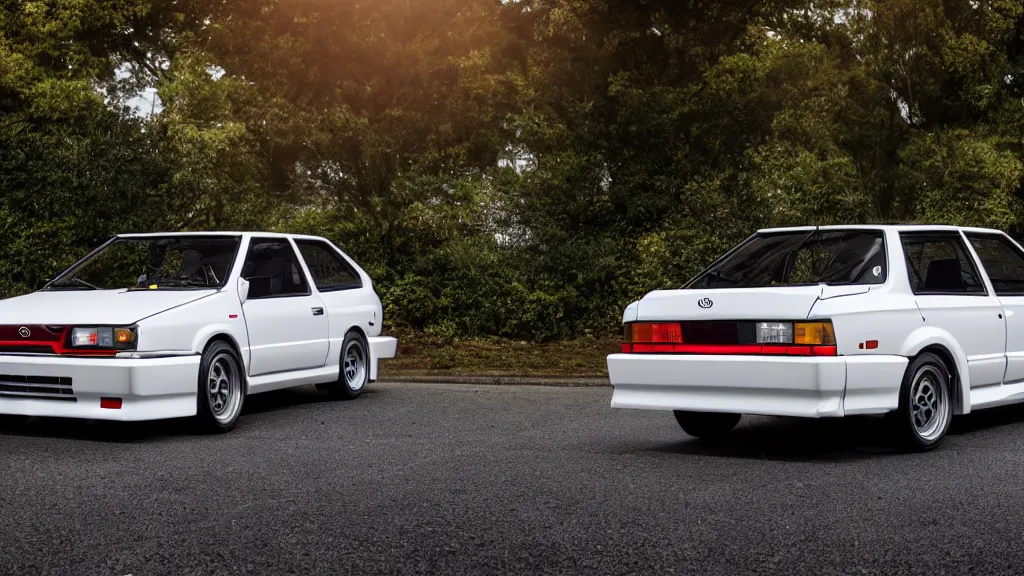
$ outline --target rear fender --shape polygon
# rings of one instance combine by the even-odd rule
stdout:
[[[940,346],[946,349],[953,358],[959,385],[959,401],[960,409],[957,413],[966,414],[970,412],[970,384],[967,357],[955,339],[948,332],[934,326],[929,326],[916,329],[907,337],[900,349],[900,355],[912,358],[929,346]]]
[[[639,301],[634,301],[627,306],[624,312],[622,321],[625,325],[625,323],[635,322],[638,317],[638,311]]]

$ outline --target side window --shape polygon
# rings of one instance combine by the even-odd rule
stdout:
[[[337,252],[324,242],[313,240],[295,240],[297,245],[308,268],[315,284],[320,292],[358,288],[363,285],[359,275]]]
[[[1024,254],[1004,236],[991,234],[967,234],[968,238],[982,263],[991,281],[996,294],[1000,296],[1024,295]]]
[[[914,294],[951,294],[982,295],[986,292],[973,263],[959,234],[955,233],[900,233],[906,259],[911,286]]]
[[[250,243],[241,274],[250,284],[248,299],[304,295],[310,294],[310,290],[294,250],[286,239],[253,238]]]

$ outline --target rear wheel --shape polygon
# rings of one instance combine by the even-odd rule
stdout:
[[[197,418],[203,429],[212,432],[227,432],[235,426],[244,406],[245,393],[243,372],[237,355],[232,347],[223,341],[215,341],[206,348],[201,361],[198,381]]]
[[[894,419],[898,435],[904,448],[916,451],[930,450],[939,444],[949,429],[953,414],[953,404],[950,389],[950,379],[945,365],[939,357],[929,352],[920,355],[909,364],[901,387],[899,406]]]
[[[676,410],[674,414],[678,423],[685,433],[696,438],[711,439],[721,437],[729,432],[737,425],[741,418],[740,414],[717,413],[681,411]]]
[[[369,351],[365,340],[359,332],[352,331],[347,334],[342,346],[341,360],[338,380],[329,384],[324,387],[331,397],[344,400],[356,399],[362,393],[369,381]]]

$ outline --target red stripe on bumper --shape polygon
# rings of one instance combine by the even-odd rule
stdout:
[[[622,344],[622,353],[647,354],[682,354],[705,355],[747,355],[802,356],[837,356],[836,346],[761,345],[706,345],[684,344],[641,344]]]

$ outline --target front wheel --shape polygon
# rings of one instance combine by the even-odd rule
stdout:
[[[729,432],[737,425],[741,418],[740,414],[681,411],[677,410],[674,414],[677,422],[686,434],[697,438],[710,439],[722,437]]]
[[[326,390],[331,397],[344,400],[356,399],[362,393],[369,381],[369,351],[365,340],[358,332],[352,331],[347,334],[342,344],[341,360],[338,380],[325,386]]]
[[[909,364],[900,390],[899,407],[895,415],[895,422],[902,445],[906,448],[915,451],[923,451],[933,449],[943,439],[949,429],[953,414],[953,404],[950,389],[950,379],[944,363],[940,358],[930,353],[923,353]]]
[[[235,426],[244,406],[245,393],[243,372],[237,355],[232,347],[223,341],[216,341],[207,347],[202,357],[198,380],[197,418],[202,428],[211,432],[227,432]]]

